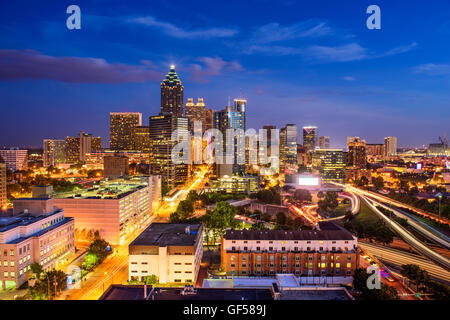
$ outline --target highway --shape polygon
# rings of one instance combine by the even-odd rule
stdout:
[[[410,233],[396,222],[390,219],[379,210],[376,207],[377,202],[374,201],[363,195],[361,195],[362,198],[372,211],[376,213],[380,218],[406,242],[418,251],[433,261],[449,270],[450,268],[450,261],[445,257],[431,249],[418,240]]]
[[[437,279],[445,281],[450,284],[450,272],[442,267],[437,265],[425,258],[418,255],[414,255],[410,253],[395,249],[391,248],[359,241],[358,244],[360,247],[372,255],[385,262],[389,264],[394,265],[400,267],[405,264],[416,264],[421,268],[425,270],[433,277]]]

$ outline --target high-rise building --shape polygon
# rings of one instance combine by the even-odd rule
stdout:
[[[318,128],[315,126],[306,126],[304,127],[303,128],[303,146],[310,152],[314,151],[314,150],[317,146]]]
[[[312,164],[314,169],[318,170],[322,180],[322,182],[326,183],[333,182],[345,184],[345,178],[346,156],[342,149],[316,149],[312,154]]]
[[[192,98],[188,98],[188,102],[186,104],[186,111],[185,109],[186,116],[189,120],[189,130],[192,134],[194,131],[194,122],[196,121],[201,123],[202,125],[202,132],[204,132],[206,127],[207,127],[206,120],[206,110],[205,104],[203,98],[198,98],[198,101],[195,105]]]
[[[330,137],[328,136],[320,136],[318,139],[318,147],[321,149],[326,149],[330,148]]]
[[[397,137],[385,137],[384,140],[384,155],[385,159],[389,159],[396,156],[397,154]]]
[[[184,117],[184,107],[183,103],[184,99],[184,88],[182,84],[180,79],[175,71],[175,66],[171,64],[170,71],[165,78],[161,83],[161,113],[170,113],[177,117]]]
[[[352,166],[363,169],[366,168],[367,164],[367,157],[366,142],[363,140],[359,140],[361,139],[357,138],[352,141],[348,143],[347,165]]]
[[[111,156],[106,156],[103,158],[104,164],[104,175],[103,173],[104,178],[108,178],[112,179],[113,178],[124,177],[128,176],[129,172],[129,162],[128,157],[121,155],[109,155]]]
[[[211,109],[205,109],[205,118],[204,131],[205,131],[214,127],[213,124],[214,116],[213,116],[215,111]]]
[[[150,152],[151,146],[150,137],[149,126],[137,126],[135,127],[134,128],[134,136],[133,141],[134,139],[134,150],[144,152]]]
[[[138,126],[142,126],[142,114],[137,112],[110,112],[110,149],[115,150],[134,150],[134,127]]]
[[[298,137],[297,130],[297,126],[294,124],[285,124],[287,125],[280,130],[280,167],[285,169],[291,167],[293,168],[297,166],[297,135]]]
[[[6,164],[0,161],[0,210],[2,210],[6,208],[7,202],[7,188],[6,190],[7,183],[6,168]]]
[[[366,144],[367,151],[367,155],[369,156],[376,157],[382,157],[384,153],[384,145],[382,144]]]
[[[226,133],[228,129],[242,130],[245,134],[246,126],[246,100],[239,99],[235,99],[234,107],[228,106],[224,109],[220,111],[214,112],[214,119],[213,124],[215,128],[221,131],[223,135],[224,147],[223,151],[225,156],[227,146],[233,143],[234,156],[232,162],[232,164],[228,163],[218,164],[216,167],[216,173],[220,176],[228,175],[230,176],[235,173],[245,171],[245,139],[244,137],[240,137],[240,134],[235,134],[233,141],[227,141],[227,135]],[[243,140],[243,146],[239,146],[239,139]],[[244,163],[242,164],[238,163],[240,159],[244,159]]]
[[[44,139],[43,144],[43,167],[54,166],[66,162],[66,156],[65,152],[66,144],[65,140],[48,139]]]
[[[347,149],[345,150],[349,151],[348,150],[349,143],[359,140],[360,140],[360,138],[356,136],[351,136],[353,137],[347,137]]]
[[[15,148],[10,148],[12,149],[0,149],[0,160],[4,160],[3,161],[6,165],[7,170],[14,171],[12,172],[19,170],[26,170],[28,167],[28,151]]]
[[[65,149],[66,157],[66,162],[70,164],[74,164],[79,163],[80,159],[80,141],[79,137],[71,137],[67,136],[65,141],[66,143],[66,151]]]
[[[172,161],[171,154],[173,147],[178,143],[172,140],[172,132],[178,130],[179,134],[186,134],[188,131],[188,119],[176,117],[175,115],[169,113],[167,114],[161,114],[157,116],[151,116],[149,120],[151,147],[151,159],[150,161],[152,174],[157,175],[161,175],[163,181],[171,188],[177,185],[185,182],[189,175],[189,168],[188,164],[176,164]]]
[[[86,155],[93,152],[97,152],[101,151],[101,137],[93,137],[93,135],[80,131],[79,136],[77,137],[66,137],[65,144],[65,159],[66,163],[74,164],[77,163],[86,163]]]

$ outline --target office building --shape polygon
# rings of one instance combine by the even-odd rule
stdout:
[[[280,130],[280,166],[282,170],[289,169],[293,169],[294,171],[297,166],[297,126],[293,124],[285,124],[287,125]]]
[[[214,127],[222,132],[223,136],[223,146],[224,164],[216,164],[216,175],[223,176],[225,175],[230,176],[236,173],[241,173],[245,172],[245,141],[246,119],[246,100],[240,99],[234,99],[234,106],[228,106],[222,110],[214,113]],[[234,138],[230,135],[226,134],[229,129],[236,132]],[[234,146],[229,150],[232,150],[233,154],[227,154],[227,146],[231,145]]]
[[[134,127],[138,126],[142,126],[142,114],[137,112],[110,112],[110,149],[115,150],[134,150]]]
[[[106,156],[103,158],[104,164],[104,175],[103,173],[104,178],[109,178],[109,179],[128,176],[129,174],[129,164],[128,157],[121,155],[108,155],[110,156]]]
[[[0,289],[17,289],[28,280],[31,263],[39,263],[45,271],[56,268],[67,261],[69,255],[75,252],[74,219],[65,216],[64,210],[55,207],[53,198],[22,198],[14,200],[14,216],[0,217],[0,251],[2,259],[0,266]]]
[[[106,149],[98,152],[86,153],[86,160],[85,165],[89,170],[104,169],[104,158],[109,156],[113,156],[115,155],[127,157],[129,164],[133,163],[138,165],[143,164],[150,164],[150,152],[130,151],[120,151],[108,150]]]
[[[189,165],[181,163],[176,165],[172,160],[171,155],[172,148],[179,142],[172,140],[172,133],[177,129],[180,136],[187,135],[188,133],[188,119],[176,117],[172,114],[161,114],[157,116],[151,116],[149,120],[151,147],[152,145],[150,165],[151,163],[151,171],[153,175],[160,175],[163,181],[171,188],[176,186],[185,182],[189,176]]]
[[[221,268],[230,276],[273,276],[277,274],[289,273],[298,276],[352,276],[359,264],[359,256],[356,238],[348,231],[333,224],[324,230],[263,230],[227,230],[221,241]]]
[[[66,216],[75,218],[76,240],[86,240],[89,232],[99,231],[102,238],[114,245],[119,245],[129,236],[139,229],[147,225],[152,214],[152,205],[153,199],[152,190],[153,178],[147,176],[137,177],[121,178],[110,180],[102,180],[89,189],[78,190],[71,193],[57,193],[53,195],[56,207],[64,209]]]
[[[65,151],[66,155],[66,163],[72,164],[76,164],[80,162],[80,141],[79,137],[71,137],[67,136],[65,141],[66,149]]]
[[[149,153],[151,149],[151,145],[150,136],[149,126],[135,126],[134,129],[133,137],[134,142],[134,146],[133,150]]]
[[[44,139],[43,144],[43,166],[46,167],[51,166],[55,166],[62,163],[65,163],[66,159],[65,158],[65,140],[48,139]]]
[[[184,117],[184,88],[182,84],[180,79],[175,71],[175,66],[171,64],[170,71],[165,78],[161,83],[161,113],[167,113],[172,114],[176,117]]]
[[[248,175],[243,176],[223,176],[216,179],[210,179],[211,187],[211,191],[215,192],[234,193],[241,193],[248,194],[260,191],[260,181],[258,176]]]
[[[21,150],[16,148],[12,148],[10,149],[0,149],[0,161],[3,160],[3,161],[6,165],[6,169],[14,172],[20,170],[27,170],[28,166],[28,151],[26,150]]]
[[[366,144],[367,152],[367,156],[377,158],[379,158],[383,157],[384,151],[384,145],[382,144]]]
[[[7,187],[6,164],[1,161],[0,162],[0,210],[2,210],[6,209],[7,201]]]
[[[155,275],[158,279],[158,283],[169,283],[192,284],[196,282],[203,253],[203,233],[202,224],[188,224],[184,223],[180,224],[170,223],[152,223],[149,227],[142,232],[129,246],[129,280],[142,280],[147,276]]]
[[[330,137],[328,136],[320,136],[318,139],[318,147],[321,149],[326,149],[330,148]]]
[[[366,142],[363,140],[358,139],[360,138],[356,138],[348,143],[347,164],[349,166],[354,166],[354,167],[363,169],[367,167],[367,155]]]
[[[303,127],[303,146],[310,152],[315,151],[313,150],[317,147],[318,133],[318,128],[315,126],[307,126]]]
[[[65,144],[65,157],[66,163],[73,164],[82,163],[86,163],[86,158],[89,153],[101,151],[101,137],[95,137],[91,134],[80,131],[78,137],[66,137]]]
[[[194,131],[194,122],[200,122],[202,127],[202,133],[206,130],[208,129],[205,128],[209,127],[206,123],[206,110],[205,104],[203,98],[198,98],[198,102],[194,105],[193,98],[188,98],[188,102],[186,104],[186,108],[185,112],[186,116],[189,120],[189,130],[193,135]]]
[[[397,138],[395,137],[385,137],[384,140],[384,158],[388,160],[397,155]]]
[[[205,109],[205,116],[204,131],[205,131],[214,127],[213,124],[214,116],[213,116],[215,111],[211,109]]]
[[[344,153],[342,149],[316,149],[312,154],[312,165],[314,169],[318,171],[321,177],[322,183],[326,183],[333,182],[345,184],[346,153]]]

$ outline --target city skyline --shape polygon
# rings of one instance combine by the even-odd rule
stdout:
[[[222,111],[229,98],[243,97],[248,100],[248,128],[261,128],[265,125],[275,125],[281,129],[287,122],[298,126],[318,126],[320,136],[331,136],[331,147],[345,148],[346,136],[358,136],[370,143],[382,143],[385,136],[397,136],[399,147],[417,147],[438,141],[438,137],[447,132],[449,67],[445,54],[448,44],[440,40],[449,33],[448,21],[442,8],[426,8],[416,3],[407,6],[379,1],[383,19],[381,30],[368,30],[365,26],[367,3],[352,2],[345,10],[327,0],[325,5],[282,2],[274,9],[264,0],[239,5],[242,10],[234,13],[235,3],[217,5],[198,2],[190,4],[156,2],[150,5],[131,3],[124,8],[118,1],[81,3],[82,30],[68,30],[65,26],[65,7],[44,2],[26,5],[33,14],[23,14],[20,1],[2,11],[0,50],[0,93],[3,97],[0,147],[42,147],[42,139],[63,139],[80,131],[90,132],[108,142],[108,112],[142,112],[144,120],[160,112],[160,83],[173,63],[185,87],[184,99],[203,97],[207,107]],[[243,17],[254,4],[261,10],[259,17]],[[21,130],[14,130],[15,122],[7,120],[21,117]],[[407,16],[418,23],[408,24],[401,18]],[[229,17],[224,21],[216,17],[219,13]],[[179,15],[193,17],[187,22]],[[434,17],[420,23],[425,15]],[[277,21],[274,16],[283,16],[283,21]],[[62,76],[58,68],[68,71]],[[413,27],[415,32],[404,32]]]

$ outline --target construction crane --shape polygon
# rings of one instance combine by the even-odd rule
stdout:
[[[443,138],[439,136],[439,139],[442,145],[443,145],[446,151],[448,148],[448,140],[445,133],[443,134]]]

